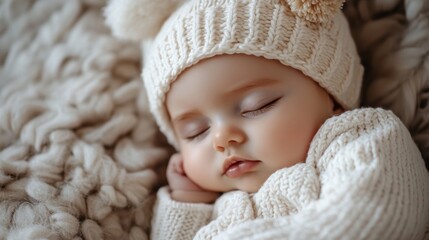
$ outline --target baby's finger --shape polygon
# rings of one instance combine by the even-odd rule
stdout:
[[[182,156],[178,153],[175,154],[171,156],[169,165],[171,165],[172,170],[179,173],[183,175],[184,174],[183,167],[183,160]]]
[[[167,177],[168,182],[171,188],[175,190],[179,190],[198,191],[205,191],[186,176],[179,174],[180,173],[174,172],[170,172]]]

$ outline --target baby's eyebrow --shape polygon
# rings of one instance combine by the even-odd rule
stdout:
[[[177,123],[185,120],[191,118],[191,117],[196,115],[196,113],[194,112],[183,112],[185,113],[181,113],[177,116],[175,117],[170,121],[173,123]]]
[[[258,78],[251,81],[241,85],[235,86],[232,87],[232,88],[225,92],[225,95],[233,95],[237,93],[242,91],[251,89],[256,88],[261,86],[265,86],[274,84],[278,82],[279,80],[274,79],[270,78]]]

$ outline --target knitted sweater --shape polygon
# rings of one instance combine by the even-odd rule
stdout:
[[[425,167],[424,162],[407,129],[393,113],[385,110],[368,108],[350,111],[329,119],[323,124],[315,136],[309,148],[306,162],[279,170],[272,174],[255,195],[237,190],[223,194],[214,204],[183,203],[171,200],[168,187],[159,190],[152,223],[152,239],[336,239],[422,239],[429,222],[429,174]]]

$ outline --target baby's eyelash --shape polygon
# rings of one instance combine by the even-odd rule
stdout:
[[[185,140],[190,141],[197,140],[202,137],[203,137],[205,133],[208,133],[206,132],[210,129],[208,128],[205,129],[193,135],[185,137]]]
[[[272,108],[281,98],[280,96],[279,98],[277,98],[260,107],[257,109],[249,111],[242,112],[241,115],[244,117],[255,117],[266,112]]]

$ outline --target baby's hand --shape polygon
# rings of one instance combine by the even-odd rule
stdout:
[[[218,198],[220,194],[216,192],[208,191],[200,187],[187,177],[183,167],[183,159],[181,155],[177,153],[173,155],[170,159],[167,169],[167,178],[169,185],[171,189],[171,195],[174,200],[182,202],[203,203],[209,203],[213,202]]]

